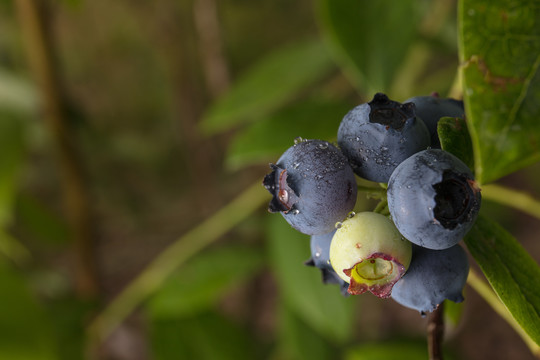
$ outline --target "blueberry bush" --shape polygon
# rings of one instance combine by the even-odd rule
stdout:
[[[540,8],[536,0],[379,0],[225,1],[207,0],[143,2],[12,0],[0,2],[0,205],[0,359],[286,359],[540,359],[540,199],[539,175],[540,145]]]

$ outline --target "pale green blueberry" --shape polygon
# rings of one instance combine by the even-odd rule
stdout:
[[[330,248],[330,262],[338,276],[349,284],[348,293],[353,294],[359,294],[369,291],[378,297],[385,298],[390,296],[393,285],[402,277],[409,266],[412,254],[411,243],[401,235],[391,220],[380,214],[372,212],[362,212],[344,221],[337,230],[332,240]]]

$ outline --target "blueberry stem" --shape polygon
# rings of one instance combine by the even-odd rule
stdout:
[[[386,198],[384,198],[379,202],[373,211],[376,213],[378,213],[384,215],[383,213],[385,209],[388,210],[388,202]]]
[[[429,360],[443,360],[442,346],[442,342],[444,335],[444,301],[429,315],[428,325],[427,323],[428,348]]]
[[[362,192],[366,194],[368,198],[381,199],[386,198],[386,189],[380,188],[376,188],[367,186],[363,186],[359,185],[360,186],[357,186],[359,192]]]

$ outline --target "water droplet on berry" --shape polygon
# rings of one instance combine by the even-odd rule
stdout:
[[[328,148],[328,143],[320,143],[318,146],[319,149],[323,150]]]
[[[304,139],[301,137],[296,137],[294,140],[294,144],[296,145],[302,142],[304,142]]]
[[[354,211],[352,211],[348,213],[347,218],[349,219],[353,218],[356,214]]]
[[[336,229],[340,229],[342,226],[343,225],[342,222],[336,222],[335,227]]]
[[[301,165],[297,162],[294,162],[293,164],[293,168],[295,169],[299,169],[297,168]]]
[[[297,209],[293,210],[293,215],[297,215],[301,212]]]

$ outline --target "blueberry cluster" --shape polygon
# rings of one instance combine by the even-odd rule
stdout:
[[[464,117],[463,102],[452,99],[442,99],[435,95],[414,97],[403,103],[390,100],[386,95],[379,93],[369,102],[355,107],[343,119],[337,132],[337,146],[327,141],[296,139],[294,145],[286,151],[275,164],[270,164],[272,171],[264,177],[263,184],[272,195],[269,212],[279,212],[292,227],[305,234],[311,235],[311,258],[305,263],[321,270],[324,283],[337,283],[344,294],[360,294],[368,291],[381,298],[392,298],[400,304],[424,313],[433,310],[445,299],[458,302],[463,300],[462,292],[469,269],[466,253],[458,244],[475,222],[481,203],[480,191],[469,168],[455,156],[441,149],[437,131],[437,123],[441,117]],[[354,213],[358,187],[355,176],[381,184],[369,191],[377,194],[380,201],[373,212]]]

